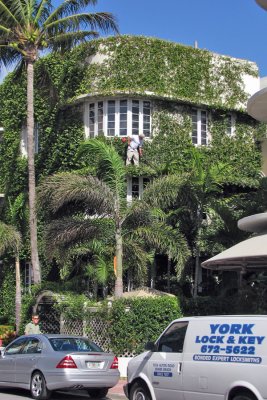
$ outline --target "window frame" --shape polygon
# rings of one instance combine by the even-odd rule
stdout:
[[[133,134],[144,133],[146,138],[151,138],[152,122],[152,103],[150,99],[131,98],[121,97],[119,98],[94,99],[85,102],[84,110],[85,138],[91,138],[96,137],[102,134],[106,137],[112,138],[115,137],[121,137],[119,138],[130,136]],[[103,119],[99,120],[99,105],[102,104]],[[138,121],[136,119],[135,124],[138,122],[138,127],[133,128],[134,120],[134,115],[138,115]],[[135,102],[138,102],[138,113],[133,114],[133,109],[136,105]],[[126,108],[125,112],[121,113],[122,107]],[[103,125],[103,129],[99,129],[99,124]],[[114,131],[111,133],[107,132],[110,128]],[[121,135],[122,129],[127,131]],[[114,113],[111,113],[111,108],[114,109]],[[114,107],[111,106],[114,101]],[[126,101],[126,105],[122,103]],[[123,115],[124,119],[120,117]]]
[[[191,133],[192,143],[196,146],[204,146],[208,145],[209,141],[208,130],[208,111],[202,108],[197,108],[195,107],[191,109],[191,115],[192,129]],[[205,113],[205,124],[204,124],[203,124],[202,117],[203,113]],[[203,131],[202,129],[203,125],[206,126],[205,127],[205,135],[202,135]],[[192,113],[195,113],[196,119],[196,121],[193,120],[194,114]],[[196,138],[196,142],[194,142],[194,138]],[[193,133],[196,132],[196,134]]]
[[[236,127],[236,114],[231,112],[226,115],[226,132],[229,137],[231,137],[235,135]]]
[[[157,352],[178,353],[183,353],[184,346],[186,334],[189,325],[189,321],[179,321],[172,323],[161,336],[157,342],[156,345],[156,350]],[[163,346],[164,340],[167,336],[169,333],[169,337],[175,327],[177,332],[177,328],[178,326],[181,333],[182,331],[181,337],[179,338],[182,342],[182,345],[178,351],[171,351],[171,348],[167,349],[167,345],[165,349],[160,348]],[[170,341],[169,341],[170,344],[172,342]],[[166,343],[168,343],[168,341],[165,342]],[[183,329],[184,331],[181,330]]]
[[[151,180],[151,178],[146,176],[140,176],[136,177],[130,176],[127,179],[127,202],[129,203],[133,201],[134,200],[141,200],[143,196],[143,194],[145,187]],[[133,196],[133,180],[136,180],[134,179],[138,179],[137,186],[138,184],[138,194],[137,196]],[[144,186],[144,181],[146,181],[145,184]]]

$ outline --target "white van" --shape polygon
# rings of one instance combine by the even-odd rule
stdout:
[[[128,364],[128,381],[124,388],[126,396],[131,400],[258,400],[267,399],[267,316],[244,316],[214,316],[181,318],[173,321],[166,329],[155,343],[148,343],[146,347],[147,351],[133,358]]]

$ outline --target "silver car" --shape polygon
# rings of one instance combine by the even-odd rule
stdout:
[[[58,335],[48,334],[20,336],[12,342],[3,350],[1,350],[0,361],[0,387],[22,388],[30,390],[31,396],[35,399],[45,400],[49,398],[53,390],[86,390],[90,396],[97,398],[101,398],[106,396],[108,389],[116,385],[119,379],[118,360],[114,354],[105,352],[98,346],[86,338],[78,336]]]

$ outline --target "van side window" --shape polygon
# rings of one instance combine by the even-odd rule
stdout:
[[[185,336],[188,324],[188,322],[178,322],[180,323],[175,323],[170,326],[169,328],[160,339],[158,343],[158,351],[161,352],[175,352],[179,353],[183,352],[183,348]]]

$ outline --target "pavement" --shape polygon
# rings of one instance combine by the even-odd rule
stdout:
[[[112,395],[112,398],[114,394],[115,395],[119,397],[120,395],[122,398],[126,398],[125,397],[123,389],[123,386],[126,384],[127,380],[125,379],[120,379],[118,383],[113,388],[109,389],[108,396]]]

